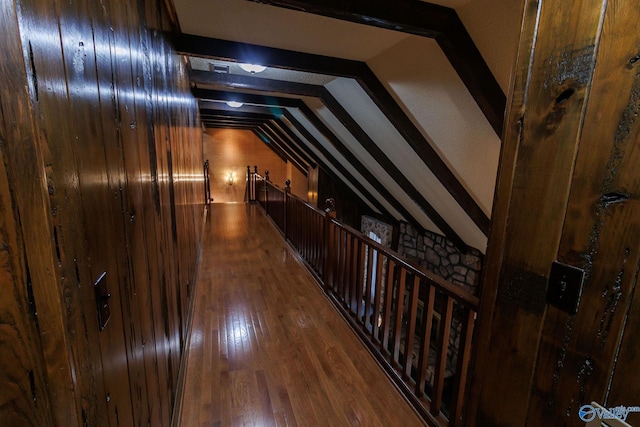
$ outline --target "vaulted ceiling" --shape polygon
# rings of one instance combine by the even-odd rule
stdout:
[[[177,41],[178,51],[189,59],[194,94],[200,101],[201,117],[206,126],[251,130],[302,172],[317,165],[350,188],[375,211],[447,236],[462,248],[469,246],[485,251],[500,148],[500,135],[511,66],[514,60],[520,21],[520,2],[499,0],[439,0],[440,5],[414,0],[354,0],[347,2],[336,0],[219,0],[204,2],[197,0],[173,0],[182,32]],[[262,64],[267,69],[254,74],[241,69],[240,63]],[[241,101],[242,107],[229,107],[226,101]]]

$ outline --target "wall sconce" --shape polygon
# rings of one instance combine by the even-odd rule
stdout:
[[[230,171],[227,175],[227,184],[231,186],[232,185],[235,183],[236,178],[235,173]]]

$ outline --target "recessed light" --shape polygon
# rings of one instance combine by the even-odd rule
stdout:
[[[268,67],[256,64],[254,64],[242,63],[238,65],[245,71],[253,74],[262,72],[263,71]]]
[[[229,101],[225,103],[230,107],[234,108],[238,108],[242,106],[243,104],[242,102],[234,101]]]

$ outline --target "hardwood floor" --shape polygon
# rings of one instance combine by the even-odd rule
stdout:
[[[207,221],[187,366],[185,391],[180,423],[180,427],[205,426],[418,426],[423,424],[339,315],[260,209],[256,205],[236,204],[213,204]]]

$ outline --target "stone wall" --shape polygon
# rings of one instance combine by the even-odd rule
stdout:
[[[459,251],[452,242],[440,235],[427,231],[421,235],[409,224],[401,223],[398,247],[397,251],[402,255],[432,272],[476,295],[479,283],[483,256],[481,252],[472,248],[466,254]]]
[[[363,215],[361,218],[361,225],[360,230],[364,235],[368,237],[370,232],[375,233],[381,240],[381,244],[387,247],[391,247],[392,240],[393,236],[393,226],[388,224],[369,216]]]

